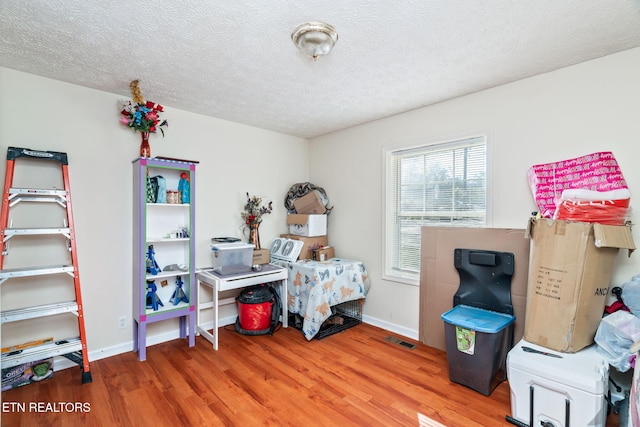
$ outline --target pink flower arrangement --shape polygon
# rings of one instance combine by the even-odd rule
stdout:
[[[133,101],[126,101],[121,111],[120,123],[129,127],[138,132],[147,133],[156,133],[159,129],[164,137],[163,127],[168,126],[167,120],[160,118],[160,113],[164,111],[162,105],[149,101],[144,101],[138,87],[138,81],[134,80],[130,85],[133,97]]]

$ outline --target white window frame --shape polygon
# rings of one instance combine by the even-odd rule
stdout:
[[[415,273],[401,272],[393,268],[393,247],[395,228],[392,224],[391,218],[395,218],[394,206],[395,190],[393,186],[393,162],[397,153],[432,147],[436,150],[438,146],[445,147],[449,144],[452,148],[458,143],[468,140],[480,138],[484,139],[486,152],[485,167],[486,176],[485,211],[485,222],[484,227],[490,227],[492,223],[492,191],[493,185],[492,162],[492,146],[489,132],[479,132],[464,135],[432,140],[421,140],[394,146],[383,148],[383,187],[384,191],[383,204],[383,252],[382,257],[383,273],[382,277],[386,280],[419,286],[420,278],[420,272]]]

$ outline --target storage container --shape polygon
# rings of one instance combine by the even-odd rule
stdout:
[[[626,249],[629,254],[635,249],[630,226],[613,226],[594,223],[570,222],[530,218],[527,232],[531,239],[531,246],[526,304],[526,318],[524,332],[524,340],[553,350],[570,353],[576,352],[594,343],[594,337],[601,320],[605,305],[610,292],[609,288],[620,249]]]
[[[238,317],[236,323],[236,331],[248,335],[259,335],[274,331],[271,329],[272,321],[272,311],[275,310],[276,300],[272,290],[266,284],[262,284],[245,288],[236,298],[237,303]]]
[[[506,356],[512,345],[513,327],[515,316],[460,304],[440,316],[445,321],[445,338],[450,380],[468,387],[488,396],[498,384],[506,379]]]
[[[172,190],[168,190],[166,193],[166,200],[168,204],[178,204],[182,203],[181,200],[181,195],[179,191]]]
[[[238,242],[232,243],[220,243],[212,245],[213,270],[220,275],[227,276],[225,275],[237,274],[251,271],[254,245],[248,243]]]
[[[511,410],[513,418],[531,426],[550,425],[557,427],[597,427],[606,425],[607,406],[605,396],[608,389],[609,367],[594,345],[574,353],[562,353],[522,340],[507,354],[507,371],[511,394]],[[528,347],[528,351],[523,350]]]

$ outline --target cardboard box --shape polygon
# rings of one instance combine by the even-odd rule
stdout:
[[[474,228],[456,227],[422,227],[420,286],[420,312],[419,337],[421,342],[429,346],[446,351],[445,328],[441,315],[453,307],[453,296],[459,288],[460,278],[454,264],[454,250],[458,248],[481,249],[514,253],[514,272],[511,282],[511,298],[515,316],[514,331],[514,342],[520,340],[523,335],[529,262],[529,242],[525,237],[525,229]]]
[[[331,246],[324,246],[326,247],[321,247],[317,249],[312,250],[312,259],[315,260],[320,261],[324,261],[335,257],[334,250],[335,249]]]
[[[574,353],[592,344],[598,326],[603,315],[615,262],[620,249],[628,249],[630,254],[635,247],[630,227],[532,218],[526,233],[531,239],[531,255],[527,299],[527,317],[524,337],[526,341],[561,352]]]
[[[17,388],[35,382],[41,381],[52,377],[54,372],[53,367],[53,358],[46,359],[28,362],[1,370],[1,391],[5,391],[10,389]],[[2,348],[2,354],[9,353],[16,351],[22,351],[53,342],[53,337],[42,339],[15,346]]]
[[[298,240],[303,242],[303,246],[298,259],[312,259],[312,250],[321,247],[328,245],[328,238],[326,235],[324,236],[306,237],[293,235],[294,234],[282,234],[280,237],[286,238],[294,240]]]
[[[327,210],[320,194],[317,190],[314,190],[309,193],[305,195],[294,200],[293,203],[295,209],[298,214],[325,214]]]
[[[26,363],[9,368],[2,369],[2,380],[1,391],[4,391],[19,387],[53,377],[53,358],[40,360]]]
[[[266,264],[270,263],[270,253],[269,249],[253,249],[252,265],[257,265]]]
[[[290,234],[301,236],[309,237],[322,236],[327,235],[327,215],[319,214],[289,214],[286,221]]]

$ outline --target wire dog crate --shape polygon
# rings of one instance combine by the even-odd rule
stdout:
[[[332,313],[330,317],[324,321],[314,339],[321,339],[362,323],[362,306],[364,299],[345,302],[331,307]],[[302,319],[298,313],[289,313],[289,326],[302,331]]]
[[[342,303],[331,307],[332,314],[321,326],[319,331],[314,338],[318,339],[322,339],[334,334],[362,323],[362,306],[363,300],[355,300]]]

